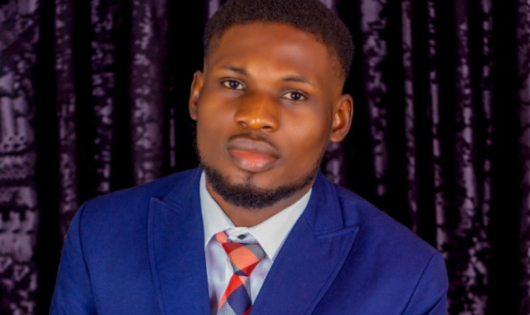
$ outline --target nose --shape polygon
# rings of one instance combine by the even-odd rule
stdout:
[[[244,127],[253,130],[274,131],[278,129],[279,123],[278,110],[278,105],[275,100],[270,97],[263,95],[249,95],[240,105],[234,117],[235,122]]]

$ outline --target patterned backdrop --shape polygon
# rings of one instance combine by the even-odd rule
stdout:
[[[352,73],[344,88],[355,99],[355,114],[352,132],[342,144],[330,146],[321,169],[331,180],[355,190],[443,252],[450,276],[449,314],[530,314],[530,0],[506,1],[321,0],[338,14],[351,30],[356,47]],[[47,314],[64,234],[80,203],[95,196],[149,181],[198,164],[192,148],[193,128],[186,108],[192,73],[202,66],[201,32],[205,22],[223,1],[113,0],[72,1],[0,0],[0,314]]]

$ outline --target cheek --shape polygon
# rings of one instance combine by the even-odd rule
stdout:
[[[209,120],[209,117],[201,118],[200,115],[198,120],[197,118],[197,145],[202,158],[208,158],[208,155],[212,155],[211,151],[212,152],[217,149],[221,142],[221,134],[218,129],[215,125],[215,121]]]
[[[297,157],[297,165],[301,167],[312,167],[314,164],[316,159],[319,159],[327,146],[329,141],[331,125],[331,119],[325,117],[326,113],[318,113],[311,115],[307,115],[298,121],[290,124],[289,131],[290,137],[287,146],[293,150],[293,154]]]
[[[207,99],[203,99],[199,107],[197,118],[197,146],[202,159],[208,163],[213,163],[219,159],[219,155],[222,150],[228,134],[229,134],[233,124],[233,119],[230,113],[229,108],[221,106]]]

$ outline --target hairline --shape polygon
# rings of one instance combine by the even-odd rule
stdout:
[[[262,19],[255,19],[257,20],[239,21],[235,22],[212,34],[209,38],[205,39],[204,48],[204,63],[208,59],[212,50],[216,48],[223,35],[230,29],[234,27],[255,24],[269,24],[286,25],[312,36],[317,41],[325,46],[332,65],[332,70],[344,84],[346,77],[346,70],[342,64],[342,61],[339,52],[331,45],[325,42],[322,36],[316,33],[311,32],[292,23],[287,22]]]

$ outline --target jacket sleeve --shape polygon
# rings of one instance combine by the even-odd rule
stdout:
[[[63,249],[53,296],[50,309],[50,315],[73,315],[71,314],[82,315],[97,314],[94,302],[89,271],[86,264],[83,249],[82,239],[80,233],[82,228],[81,223],[84,208],[86,207],[86,202],[76,214],[69,228]]]
[[[442,255],[439,253],[435,253],[431,258],[427,264],[419,280],[403,315],[447,315],[447,301],[448,279],[444,261]]]

